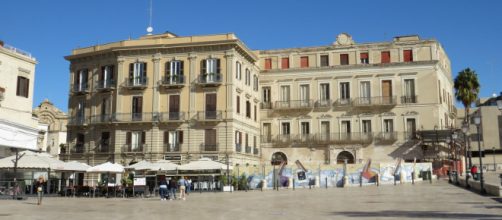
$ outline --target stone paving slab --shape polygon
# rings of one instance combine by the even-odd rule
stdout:
[[[430,219],[502,219],[502,203],[488,197],[484,197],[461,188],[451,185],[444,181],[439,181],[432,184],[426,183],[399,185],[395,186],[391,185],[341,188],[317,189],[310,190],[306,189],[271,191],[259,191],[224,193],[193,193],[189,195],[187,200],[161,201],[157,198],[140,199],[72,198],[45,198],[42,206],[37,206],[35,197],[22,201],[0,200],[0,219],[45,219],[70,219],[74,220],[115,219],[141,220],[154,219],[300,219]]]

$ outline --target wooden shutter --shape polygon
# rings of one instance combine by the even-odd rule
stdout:
[[[131,132],[127,132],[126,135],[126,144],[129,145],[131,144],[131,138],[132,140],[131,136]]]
[[[203,74],[207,73],[207,71],[206,60],[204,59],[202,60],[201,61],[201,65],[200,63],[201,67],[201,74]]]
[[[142,113],[142,97],[138,96],[139,97],[133,97],[133,113]]]
[[[240,113],[240,98],[238,95],[236,101],[237,107],[236,105],[237,111],[237,113]]]
[[[164,144],[168,144],[169,142],[169,132],[168,131],[164,131],[164,136],[163,140]]]
[[[129,68],[129,78],[133,78],[134,76],[134,63],[130,63]]]
[[[18,76],[17,79],[16,95],[19,96],[21,95],[21,90],[20,86],[21,88],[21,83],[22,77]]]
[[[183,142],[183,131],[178,131],[178,138],[179,144],[182,144]]]
[[[307,56],[303,56],[302,58],[301,56],[300,62],[301,60],[300,65],[301,68],[305,68],[309,67],[309,60]]]
[[[393,96],[392,95],[392,84],[390,80],[383,80],[382,83],[382,96],[387,97]]]
[[[254,107],[254,120],[257,121],[257,108],[255,104]]]
[[[321,60],[321,66],[329,66],[329,56],[327,55],[322,55],[320,56]]]
[[[115,77],[114,76],[114,65],[110,65],[109,68],[110,66],[110,75],[109,76],[112,81]]]
[[[412,50],[405,50],[403,51],[404,57],[404,62],[411,62],[413,61]]]
[[[238,132],[239,134],[239,142],[238,142],[242,147],[242,132]]]
[[[99,75],[99,81],[104,81],[105,79],[104,78],[106,67],[107,66],[102,66],[101,69],[101,71]]]
[[[171,67],[170,69],[171,61],[170,63],[169,61],[165,63],[165,75],[168,76],[172,73],[170,71]]]
[[[220,62],[221,64],[220,59],[216,59],[217,67],[217,72],[215,73],[221,73],[221,67]]]
[[[390,63],[390,51],[382,51],[381,54],[381,63]]]
[[[205,145],[215,145],[216,143],[216,130],[212,129],[206,129],[205,132]]]
[[[25,92],[25,97],[28,98],[29,94],[29,87],[30,83],[29,85],[29,79],[25,78],[25,89],[26,87]]]
[[[289,58],[282,58],[281,63],[281,68],[284,69],[288,69],[289,67]]]
[[[216,111],[216,94],[214,93],[208,93],[210,94],[206,94],[206,112],[212,112]]]
[[[266,59],[265,60],[265,69],[268,70],[272,69],[272,62],[270,58]]]
[[[348,54],[340,54],[340,59],[341,65],[348,65],[349,63],[349,59]]]
[[[169,112],[179,112],[180,108],[180,96],[178,95],[170,95],[169,98]]]
[[[184,73],[184,61],[180,61],[180,75],[183,75]]]
[[[146,77],[147,73],[147,63],[143,63],[143,71],[141,77]]]
[[[144,144],[146,143],[146,132],[142,131],[144,132],[141,132],[141,143]]]

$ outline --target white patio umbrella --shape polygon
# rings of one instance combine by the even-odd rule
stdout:
[[[166,160],[159,160],[155,162],[150,165],[149,170],[156,171],[173,171],[177,170],[178,166],[178,165]]]
[[[69,172],[73,174],[73,178],[75,179],[73,184],[75,185],[77,180],[76,179],[76,173],[79,172],[85,172],[92,166],[90,166],[85,163],[80,162],[76,161],[71,161],[65,163],[62,168],[58,169],[58,171]],[[75,196],[75,190],[71,190],[73,191],[73,196]],[[66,195],[66,191],[65,189],[65,193]],[[66,183],[65,184],[66,186]]]
[[[202,158],[198,160],[190,162],[190,163],[178,166],[178,170],[222,170],[227,169],[227,165],[219,162],[213,161],[211,159],[207,158]],[[233,169],[233,167],[229,165],[229,169]]]
[[[18,154],[23,156],[18,160],[17,169],[47,169],[58,170],[64,167],[64,162],[59,160],[55,158],[49,154],[45,153],[40,153],[29,151],[23,151]],[[9,169],[14,168],[15,155],[1,159],[0,160],[0,169]]]
[[[128,169],[141,170],[146,170],[153,165],[152,164],[152,163],[145,160],[141,160],[143,161],[140,161],[134,164],[130,165],[124,168]]]
[[[109,174],[112,173],[122,173],[124,172],[124,168],[122,165],[114,163],[108,162],[101,164],[91,167],[88,169],[87,170],[88,173],[107,173],[109,178],[110,175]],[[107,195],[108,193],[108,184],[106,188],[107,190]]]

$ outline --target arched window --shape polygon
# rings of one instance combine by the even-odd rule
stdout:
[[[271,164],[274,165],[279,165],[283,162],[285,162],[285,165],[287,165],[287,158],[285,154],[281,152],[277,152],[273,154],[271,160]]]
[[[348,164],[353,164],[354,162],[354,157],[350,152],[346,151],[343,151],[339,153],[337,157],[337,164],[343,164],[346,158]]]

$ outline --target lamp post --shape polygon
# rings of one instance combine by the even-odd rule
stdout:
[[[469,188],[468,179],[469,181],[470,167],[469,168],[468,163],[467,159],[469,155],[468,145],[468,141],[467,137],[469,134],[469,126],[467,122],[465,120],[462,126],[462,131],[464,135],[464,151],[465,155],[464,159],[465,165],[465,171],[466,177],[465,175],[466,181],[466,188]]]
[[[458,178],[459,173],[459,169],[457,161],[458,157],[457,155],[458,155],[457,147],[455,141],[457,139],[458,135],[456,131],[454,131],[452,135],[452,142],[453,150],[454,156],[453,154],[454,166],[454,172],[455,170],[454,176],[455,180],[455,184],[459,185]]]
[[[480,189],[482,194],[486,193],[485,192],[484,185],[483,171],[482,156],[480,145],[480,131],[479,127],[481,123],[481,119],[480,112],[474,116],[474,121],[477,129],[478,149],[478,154],[480,165]]]

